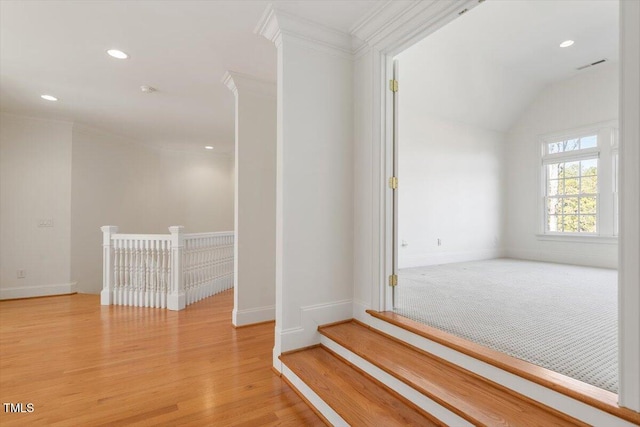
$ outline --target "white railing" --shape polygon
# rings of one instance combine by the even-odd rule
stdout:
[[[233,287],[234,232],[225,232],[184,234],[182,226],[169,227],[170,235],[118,234],[118,226],[105,226],[101,228],[103,235],[103,289],[101,293],[101,304],[165,308],[172,310],[180,310],[197,301]]]

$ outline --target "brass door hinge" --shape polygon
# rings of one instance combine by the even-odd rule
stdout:
[[[395,190],[396,189],[398,188],[398,178],[394,176],[392,177],[390,177],[388,183],[390,188]]]
[[[389,276],[389,286],[390,286],[394,287],[398,285],[398,276],[394,274]]]
[[[389,82],[389,89],[393,92],[398,92],[398,80],[392,79]]]

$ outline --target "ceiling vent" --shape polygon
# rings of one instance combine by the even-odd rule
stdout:
[[[594,66],[607,62],[607,59],[605,58],[592,63],[581,66],[575,69],[577,70],[581,70]]]

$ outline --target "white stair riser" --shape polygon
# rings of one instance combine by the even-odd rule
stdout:
[[[366,323],[373,328],[407,343],[415,347],[446,360],[514,391],[579,420],[594,426],[619,427],[637,427],[636,425],[601,410],[511,373],[418,335],[377,318],[369,316]]]

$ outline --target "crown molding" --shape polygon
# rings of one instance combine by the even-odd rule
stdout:
[[[391,0],[374,9],[360,20],[351,28],[350,33],[353,37],[353,49],[357,57],[367,46],[372,46],[383,52],[392,54],[397,53],[446,24],[463,12],[471,9],[485,0],[459,0],[449,1],[427,0]]]
[[[353,53],[352,44],[352,38],[350,34],[334,29],[280,10],[272,4],[269,4],[265,10],[254,30],[255,33],[264,37],[273,42],[278,46],[281,43],[283,35],[293,38],[309,47],[351,58]]]
[[[260,95],[274,97],[276,96],[276,83],[271,81],[261,79],[245,74],[233,71],[226,71],[220,81],[233,92],[235,96],[238,96],[238,91],[245,92],[249,92]]]

